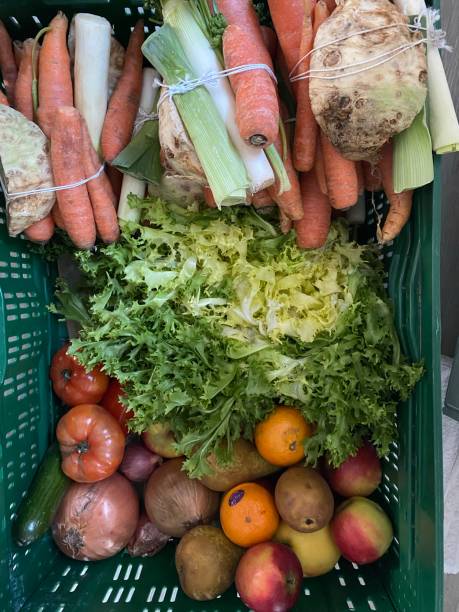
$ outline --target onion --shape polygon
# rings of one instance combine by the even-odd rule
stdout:
[[[55,543],[62,552],[71,558],[87,561],[104,559],[115,555],[127,545],[135,531],[138,522],[139,510],[139,501],[132,485],[128,480],[116,472],[107,479],[94,483],[74,483],[68,490],[59,507],[52,524],[52,533]]]
[[[133,557],[148,557],[153,556],[165,547],[170,538],[171,537],[161,532],[145,513],[142,513],[140,517],[136,530],[129,543],[127,549],[128,553]]]
[[[134,482],[142,482],[148,479],[151,474],[162,462],[162,457],[151,452],[140,442],[135,441],[126,446],[124,457],[119,470],[125,477]]]
[[[166,462],[151,475],[146,486],[144,499],[147,515],[156,525],[164,533],[174,537],[181,537],[190,529],[199,524],[209,523],[217,513],[219,505],[219,493],[210,490],[197,480],[191,479],[182,470],[183,458],[177,458]]]

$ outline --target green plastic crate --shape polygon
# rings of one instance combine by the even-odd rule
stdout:
[[[180,591],[174,565],[174,548],[171,544],[155,558],[134,560],[125,554],[97,563],[74,562],[60,554],[48,536],[26,549],[17,547],[12,540],[11,525],[16,510],[53,435],[58,408],[54,401],[48,377],[49,358],[62,341],[62,330],[45,309],[52,298],[54,270],[30,251],[26,240],[7,238],[3,213],[0,219],[0,471],[0,610],[44,612],[78,611],[193,612],[241,612],[245,609],[233,589],[217,600],[209,603],[198,603],[189,599]],[[427,372],[410,401],[400,408],[399,439],[384,462],[384,477],[378,496],[394,522],[396,538],[390,551],[377,565],[360,568],[342,560],[330,575],[304,581],[303,594],[295,610],[303,612],[439,612],[443,611],[442,488],[440,371],[439,243],[440,239],[440,195],[438,182],[417,194],[412,219],[398,240],[381,254],[387,265],[389,291],[394,301],[397,323],[404,350],[413,360],[424,359]],[[64,8],[69,15],[80,10],[108,16],[118,37],[125,42],[133,23],[144,13],[137,1],[104,0],[69,3],[64,0],[0,1],[0,15],[13,37],[22,39],[33,35],[55,15],[57,8]],[[373,239],[375,232],[373,206],[368,202],[368,225],[361,233],[363,239]],[[374,204],[380,213],[386,205],[381,195]]]

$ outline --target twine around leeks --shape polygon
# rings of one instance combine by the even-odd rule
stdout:
[[[84,185],[100,176],[104,170],[105,164],[102,164],[96,173],[89,177],[69,184],[57,186],[53,186],[24,191],[10,193],[6,188],[1,172],[0,174],[0,184],[7,202],[19,198],[39,194],[51,193],[75,188]]]
[[[447,44],[445,31],[435,27],[435,23],[441,18],[438,10],[428,8],[416,17],[413,24],[396,23],[353,32],[316,47],[304,55],[291,70],[289,76],[291,82],[314,78],[320,80],[334,80],[351,76],[365,72],[389,62],[399,55],[422,44],[431,45],[439,49],[452,50]],[[344,66],[314,69],[310,69],[299,74],[295,75],[300,65],[314,53],[356,36],[368,34],[388,29],[405,27],[414,32],[419,31],[426,32],[426,36],[412,43],[405,44],[370,58]],[[421,26],[422,18],[426,19],[427,27]],[[326,73],[336,73],[328,76],[320,76]],[[358,69],[345,72],[354,68]]]
[[[176,84],[168,85],[155,80],[155,84],[163,87],[165,91],[161,95],[158,101],[158,108],[166,98],[187,93],[203,85],[211,85],[218,80],[234,75],[254,70],[265,70],[276,84],[277,79],[273,71],[269,65],[261,63],[255,63],[238,66],[230,69],[226,69],[216,72],[209,72],[197,78],[188,80],[184,79],[180,79]]]

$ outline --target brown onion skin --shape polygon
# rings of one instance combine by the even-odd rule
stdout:
[[[153,556],[162,550],[166,545],[170,539],[170,536],[162,533],[155,524],[151,522],[146,513],[141,513],[138,524],[134,534],[131,539],[127,547],[127,550],[131,557],[148,557]]]
[[[101,560],[115,555],[128,544],[137,527],[139,515],[139,499],[131,483],[122,475],[115,473],[110,477],[96,483],[74,483],[67,492],[58,509],[52,524],[52,533],[55,543],[62,552],[73,559],[88,561]]]
[[[122,474],[132,482],[142,482],[146,481],[154,470],[162,463],[163,459],[158,455],[153,453],[140,442],[134,441],[126,446],[124,457],[119,469]]]
[[[151,521],[165,534],[175,537],[181,537],[190,529],[196,525],[209,523],[218,512],[220,497],[218,493],[209,489],[196,479],[190,479],[182,469],[183,457],[167,461],[152,473],[145,488],[144,499],[146,512]]]

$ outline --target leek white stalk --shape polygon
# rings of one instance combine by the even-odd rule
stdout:
[[[124,173],[118,209],[118,218],[121,220],[138,222],[140,219],[140,209],[135,209],[130,207],[128,201],[128,197],[131,193],[141,198],[145,197],[146,187],[146,182],[135,178]],[[158,91],[159,85],[157,81],[159,78],[159,73],[152,68],[143,68],[143,74],[142,89],[138,114],[137,121],[141,121],[144,115],[152,113]]]
[[[214,102],[217,109],[226,126],[231,139],[242,159],[248,174],[251,192],[255,193],[273,184],[274,180],[274,173],[264,152],[249,145],[241,138],[236,122],[236,112],[234,96],[228,78],[222,78],[205,85]],[[215,52],[196,21],[187,3],[182,0],[168,0],[163,7],[164,21],[174,28],[195,74],[199,78],[211,72],[220,72],[222,67]]]
[[[429,125],[433,149],[438,154],[442,154],[459,151],[459,124],[439,49],[431,44],[427,44],[428,83],[428,95]],[[406,16],[413,16],[421,14],[426,8],[425,0],[394,0],[397,6]]]
[[[75,18],[75,58],[74,71],[75,105],[85,119],[94,148],[98,151],[102,128],[106,113],[108,100],[108,86],[111,39],[111,25],[105,18],[87,13],[78,13]]]

